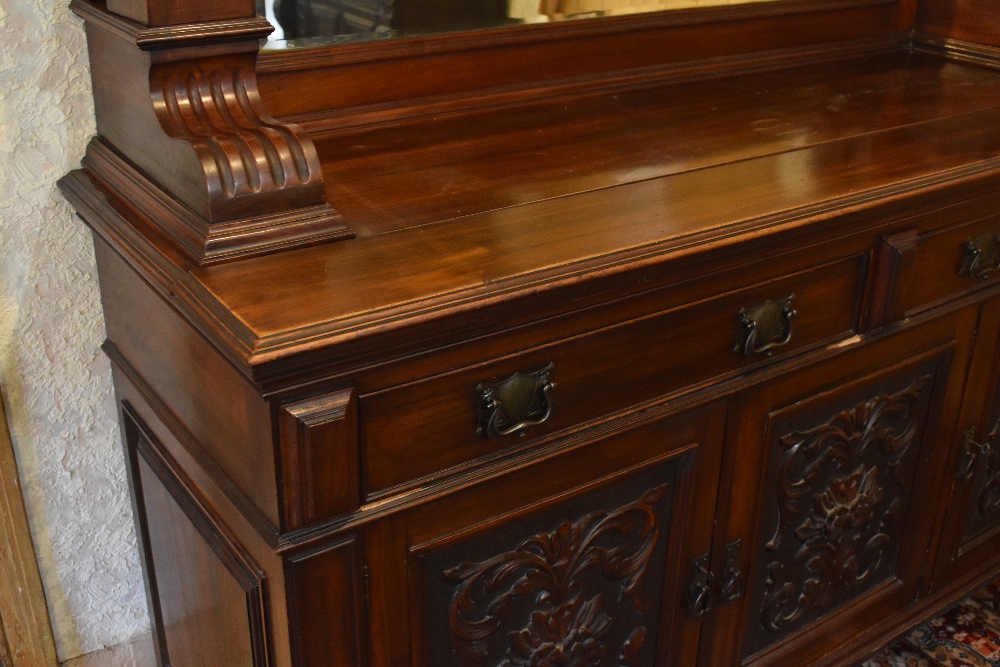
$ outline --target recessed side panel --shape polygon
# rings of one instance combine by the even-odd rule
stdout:
[[[139,520],[145,528],[148,572],[156,630],[161,639],[161,660],[164,667],[268,667],[271,663],[270,656],[264,576],[226,529],[210,512],[171,458],[139,423],[126,403],[123,410],[128,447],[136,481],[136,492],[141,496]]]

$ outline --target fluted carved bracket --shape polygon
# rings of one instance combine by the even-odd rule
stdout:
[[[150,73],[150,95],[157,118],[168,136],[188,143],[197,155],[205,181],[211,222],[221,222],[266,212],[281,212],[289,208],[323,204],[323,178],[318,156],[310,138],[296,125],[278,123],[263,110],[257,89],[253,57],[226,56],[213,59],[154,65]]]
[[[257,87],[255,67],[259,37],[270,29],[258,19],[219,21],[151,29],[111,14],[94,5],[76,0],[72,7],[86,19],[95,86],[98,138],[90,147],[83,166],[128,201],[198,266],[351,236],[339,216],[325,200],[322,169],[315,145],[302,128],[273,119],[264,108]]]

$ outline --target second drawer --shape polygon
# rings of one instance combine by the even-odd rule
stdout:
[[[996,284],[1000,279],[1000,216],[994,216],[955,225],[923,234],[917,240],[913,261],[903,275],[902,312],[909,313],[928,308],[956,295]]]
[[[770,357],[779,358],[789,352],[851,335],[856,327],[865,262],[863,255],[834,262],[677,308],[489,361],[472,363],[464,368],[359,397],[364,496],[368,500],[406,488],[461,465],[532,442],[538,438],[750,366]],[[499,416],[490,428],[491,411],[484,409],[483,391],[492,386],[511,417]],[[748,340],[751,318],[757,321],[756,338]],[[524,374],[510,385],[499,386],[517,373]],[[533,425],[515,429],[519,419]],[[547,377],[540,376],[543,369],[551,369]],[[547,379],[555,386],[543,387]]]

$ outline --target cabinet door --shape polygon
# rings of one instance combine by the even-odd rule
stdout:
[[[740,597],[732,596],[708,622],[703,641],[703,665],[831,665],[842,652],[865,641],[866,631],[885,631],[884,622],[915,600],[933,528],[936,500],[942,493],[933,480],[942,455],[936,439],[942,425],[955,420],[975,312],[968,310],[837,355],[744,393],[734,406],[733,425],[724,473],[718,544],[741,546],[729,564],[717,562],[715,566],[745,573],[746,589]]]
[[[950,584],[967,585],[982,576],[978,571],[996,566],[1000,552],[1000,299],[995,299],[983,307],[962,410],[963,415],[955,434],[952,460],[945,470],[955,486],[943,524],[940,554],[935,568],[934,587],[941,588]]]
[[[505,473],[450,492],[375,524],[365,535],[365,556],[370,568],[370,664],[439,667],[490,667],[521,665],[615,665],[627,666],[692,665],[696,658],[700,625],[687,611],[691,562],[710,550],[725,420],[724,404],[716,403],[661,419],[635,414],[632,427],[579,437],[580,443],[562,442],[562,451],[537,452],[534,461],[512,464]]]

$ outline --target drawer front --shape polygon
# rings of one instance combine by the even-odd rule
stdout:
[[[482,463],[496,455],[522,447],[538,439],[646,401],[783,356],[795,350],[851,335],[856,325],[865,259],[858,255],[696,303],[526,351],[360,397],[360,419],[364,496],[370,500],[417,484],[462,465]],[[508,413],[521,414],[529,425],[518,429],[518,418],[496,419],[481,395],[490,387]],[[756,317],[758,338],[748,341],[749,318]]]
[[[907,313],[937,304],[954,296],[1000,282],[1000,215],[948,227],[921,235],[918,239],[913,260],[905,270],[903,298],[904,309]]]

